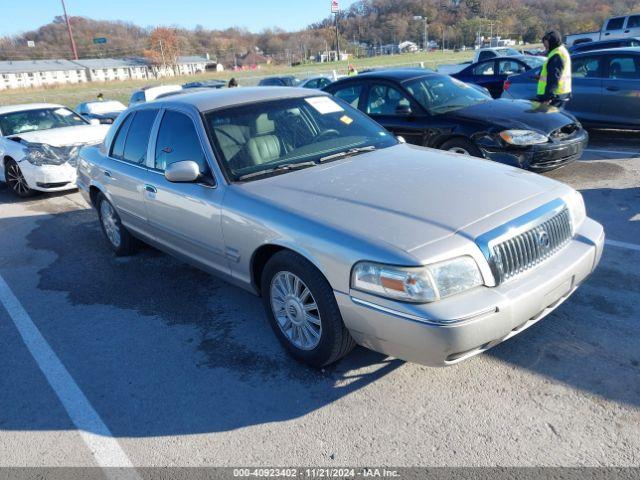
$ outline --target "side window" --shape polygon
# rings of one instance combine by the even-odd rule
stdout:
[[[481,61],[488,60],[497,56],[493,51],[489,50],[479,52],[478,61]]]
[[[144,92],[142,91],[138,91],[133,94],[130,100],[130,103],[136,103],[143,102],[145,98],[144,96]]]
[[[485,62],[478,65],[473,68],[473,76],[494,76],[494,66],[495,62],[491,61],[492,62]]]
[[[112,158],[123,159],[124,149],[126,137],[132,120],[136,113],[130,113],[127,117],[122,123],[118,131],[112,144],[111,153]]]
[[[332,82],[328,79],[326,78],[322,78],[318,80],[318,84],[317,88],[321,89],[330,84]]]
[[[318,88],[319,79],[315,79],[310,81],[305,85],[305,87],[310,89],[314,89]]]
[[[628,29],[640,27],[640,15],[633,15],[635,16],[630,16],[628,20],[627,27]]]
[[[334,92],[335,96],[345,101],[355,108],[358,108],[360,97],[361,97],[363,88],[362,85],[356,85],[352,86],[349,86],[338,90]]]
[[[517,61],[513,60],[499,60],[499,75],[509,75],[521,73],[525,72],[525,67]]]
[[[136,111],[129,127],[124,148],[123,160],[139,165],[144,164],[148,147],[150,132],[157,114],[157,110],[144,110]]]
[[[575,78],[599,78],[600,74],[600,57],[588,57],[583,57],[577,58],[572,61],[572,76]]]
[[[619,18],[614,18],[610,20],[607,24],[606,30],[609,31],[615,30],[619,30],[623,28],[624,22],[626,17],[617,17]]]
[[[394,87],[386,85],[374,85],[370,88],[368,101],[366,107],[366,113],[374,115],[397,115],[401,111],[406,112],[410,110],[410,101],[404,93]]]
[[[609,78],[616,79],[640,79],[640,60],[632,56],[612,56],[608,58],[609,68]]]
[[[195,127],[191,119],[186,115],[172,111],[166,111],[161,122],[156,143],[155,158],[155,168],[159,170],[164,171],[168,165],[180,161],[188,160],[195,161],[199,166],[202,173],[207,174],[209,170]]]

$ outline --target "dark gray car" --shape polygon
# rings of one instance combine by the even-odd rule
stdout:
[[[631,129],[640,129],[640,56],[640,47],[592,51],[572,56],[573,84],[573,98],[567,105],[567,110],[573,114],[586,126]],[[502,98],[533,99],[536,95],[536,86],[541,69],[535,69],[519,75],[509,77],[505,84]]]

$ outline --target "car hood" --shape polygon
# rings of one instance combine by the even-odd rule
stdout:
[[[536,208],[543,200],[532,200],[537,196],[549,192],[560,184],[541,176],[486,160],[403,144],[334,162],[243,184],[236,184],[240,190],[262,204],[266,203],[366,240],[375,240],[409,252],[454,234],[477,222],[482,221],[517,204],[524,203],[528,211]]]
[[[90,144],[102,142],[110,126],[108,125],[80,125],[76,126],[59,128],[28,132],[21,133],[8,137],[15,140],[20,139],[29,143],[36,143],[45,144],[57,147],[81,144]]]
[[[524,100],[496,99],[449,113],[450,118],[463,120],[480,121],[498,126],[502,128],[519,129],[532,129],[547,134],[576,121],[572,116],[553,107],[535,102]]]

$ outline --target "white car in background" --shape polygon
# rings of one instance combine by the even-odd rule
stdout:
[[[180,85],[160,85],[158,86],[148,86],[134,91],[129,100],[129,106],[154,100],[160,96],[167,93],[180,91],[184,88]]]
[[[0,107],[0,181],[6,182],[10,190],[20,197],[28,197],[38,192],[57,192],[76,188],[76,173],[78,153],[83,146],[101,143],[109,129],[109,125],[101,125],[98,120],[88,121],[73,111],[61,105],[41,103]]]

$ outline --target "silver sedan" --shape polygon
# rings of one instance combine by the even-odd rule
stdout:
[[[137,238],[261,296],[268,318],[279,341],[295,358],[318,367],[337,361],[357,344],[394,356],[432,366],[451,365],[484,351],[533,325],[563,302],[589,276],[600,260],[604,241],[603,227],[586,216],[582,196],[568,186],[543,177],[488,161],[404,144],[370,119],[340,100],[319,92],[290,88],[251,88],[187,94],[137,106],[121,114],[101,146],[82,149],[77,184],[88,202],[96,208],[107,242],[118,256],[133,253]]]

